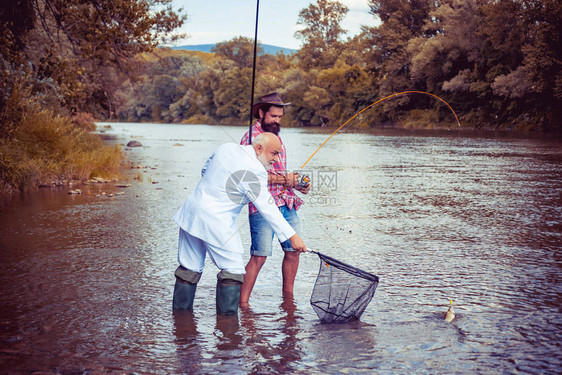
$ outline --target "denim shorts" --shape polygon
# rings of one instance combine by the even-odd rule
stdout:
[[[259,212],[257,212],[249,216],[250,227],[252,244],[251,245],[250,254],[256,256],[271,256],[272,254],[274,233],[272,228]],[[285,219],[292,227],[299,236],[300,234],[300,222],[297,213],[295,209],[289,209],[286,205],[278,207],[279,209]],[[281,246],[284,251],[294,251],[289,240],[287,240],[281,243]]]

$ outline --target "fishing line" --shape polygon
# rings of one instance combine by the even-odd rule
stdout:
[[[360,111],[355,114],[344,123],[325,140],[316,150],[306,161],[301,167],[302,170],[310,160],[324,145],[332,137],[342,129],[346,125],[350,122],[360,114],[369,108],[377,104],[396,96],[401,95],[417,93],[418,94],[423,94],[431,96],[443,102],[451,111],[455,117],[458,125],[460,128],[460,123],[458,118],[455,112],[451,106],[444,100],[438,96],[428,92],[422,91],[405,91],[403,92],[395,93],[385,97],[379,100],[374,102]]]

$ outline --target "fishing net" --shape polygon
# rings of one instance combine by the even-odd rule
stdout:
[[[377,276],[354,267],[330,257],[314,251],[309,251],[318,255],[320,259],[320,269],[314,287],[311,298],[311,304],[322,323],[343,323],[354,320],[358,320],[372,299],[379,281]]]

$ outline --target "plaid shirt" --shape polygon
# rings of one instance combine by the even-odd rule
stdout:
[[[285,205],[289,208],[299,209],[303,202],[302,199],[297,196],[292,188],[286,187],[282,184],[272,184],[268,184],[269,191],[275,200],[277,207]],[[281,142],[282,150],[279,156],[279,161],[274,162],[271,169],[268,170],[268,174],[286,175],[286,149],[280,137],[279,138]],[[256,122],[252,128],[252,142],[260,134],[264,132],[259,122]],[[249,145],[249,130],[242,138],[240,145]],[[257,212],[257,208],[251,203],[249,203],[249,213],[250,215]]]

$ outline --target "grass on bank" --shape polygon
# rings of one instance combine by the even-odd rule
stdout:
[[[120,174],[120,167],[123,156],[119,146],[108,146],[104,144],[100,137],[89,132],[93,123],[84,126],[84,121],[76,121],[68,117],[56,115],[48,110],[35,108],[20,116],[17,122],[11,124],[11,130],[8,135],[4,134],[0,139],[0,192],[21,191],[26,191],[35,189],[42,185],[49,185],[66,180],[85,180],[97,176],[107,178],[117,178]]]

